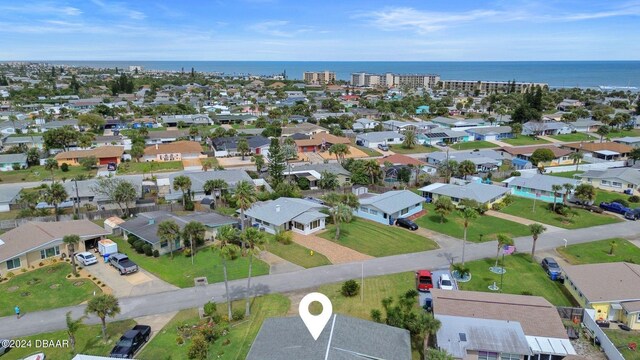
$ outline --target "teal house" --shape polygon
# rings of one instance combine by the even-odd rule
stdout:
[[[427,105],[421,105],[423,106],[419,106],[416,110],[416,114],[430,114],[430,107]]]

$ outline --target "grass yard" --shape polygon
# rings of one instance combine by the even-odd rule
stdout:
[[[628,201],[629,195],[625,194],[621,192],[615,192],[597,189],[596,190],[596,196],[594,201],[594,205],[598,205],[602,202],[611,202],[618,199],[623,199]],[[640,205],[630,203],[630,207],[634,208]]]
[[[182,161],[156,162],[135,162],[126,162],[119,165],[117,172],[119,174],[141,174],[157,172],[176,171],[183,170],[183,166]]]
[[[613,238],[582,244],[570,245],[566,247],[558,247],[557,250],[567,262],[574,265],[583,264],[617,262],[625,261],[640,264],[640,248],[627,240],[622,238]],[[614,254],[610,256],[611,241],[615,241],[617,246],[614,250]]]
[[[293,242],[287,245],[278,242],[272,239],[266,246],[264,249],[288,261],[301,266],[305,268],[309,268],[326,265],[331,265],[331,262],[323,255],[316,252],[311,257],[309,249]]]
[[[71,273],[71,264],[64,262],[59,262],[52,265],[43,267],[23,274],[18,271],[13,278],[0,284],[0,316],[14,315],[13,308],[18,305],[23,313],[27,313],[79,304],[89,299],[94,291],[101,292],[98,286],[88,279],[78,278],[67,279],[66,276]]]
[[[551,281],[538,262],[531,262],[529,254],[518,253],[517,254],[505,256],[505,267],[507,271],[504,275],[503,282],[503,293],[512,294],[542,296],[556,306],[572,306],[573,299],[560,282]],[[495,258],[488,258],[465,263],[472,273],[472,279],[466,283],[458,283],[459,287],[463,290],[489,292],[493,292],[487,288],[495,282],[499,287],[501,276],[490,271],[489,268],[495,265]]]
[[[353,146],[359,150],[363,151],[365,153],[370,157],[376,157],[381,156],[383,155],[379,152],[375,150],[368,147],[356,145],[355,144],[353,141],[352,144],[353,142],[352,146]]]
[[[569,171],[565,172],[554,172],[548,173],[548,175],[557,177],[561,177],[565,178],[574,179],[574,175],[578,175],[584,173],[584,171]]]
[[[621,129],[619,130],[611,129],[610,133],[606,137],[612,138],[631,137],[635,137],[640,136],[640,129],[636,129],[628,130]],[[598,139],[599,141],[599,136]]]
[[[579,132],[574,133],[550,136],[552,138],[560,141],[567,142],[582,141],[595,140],[596,138],[592,136]]]
[[[190,287],[194,286],[194,278],[205,276],[209,283],[224,282],[222,261],[218,253],[218,249],[211,247],[205,248],[198,251],[194,259],[194,265],[191,264],[191,258],[183,255],[181,251],[174,251],[174,259],[171,259],[169,254],[156,258],[137,253],[127,242],[120,237],[111,237],[118,245],[119,251],[124,252],[133,261],[141,267],[157,276],[163,280],[182,288]],[[246,278],[248,273],[248,257],[241,257],[227,263],[228,279],[230,280]],[[254,258],[253,265],[252,276],[265,275],[269,273],[269,265],[258,259]]]
[[[609,339],[618,349],[625,359],[629,359],[630,360],[639,358],[638,350],[634,351],[628,348],[628,344],[633,343],[640,344],[640,332],[636,331],[632,331],[630,332],[617,329],[603,329]]]
[[[0,220],[12,220],[17,219],[20,212],[19,210],[10,210],[12,211],[4,212],[0,212]]]
[[[478,149],[495,148],[499,146],[497,145],[487,141],[470,141],[468,142],[462,142],[450,145],[449,147],[452,149],[457,150],[471,150]]]
[[[520,197],[514,197],[514,202],[501,210],[501,212],[540,222],[541,223],[568,229],[575,229],[620,222],[624,220],[609,214],[601,214],[593,213],[583,209],[575,208],[577,214],[573,217],[565,218],[547,209],[548,203],[541,201],[536,201],[534,213],[533,208],[533,204],[534,200]]]
[[[471,221],[467,230],[467,240],[473,242],[480,242],[496,240],[497,234],[502,233],[514,237],[529,235],[529,230],[525,225],[491,216],[486,215],[482,215]],[[457,238],[462,239],[464,230],[463,223],[463,219],[458,211],[446,216],[444,222],[440,224],[440,215],[434,212],[434,204],[424,204],[423,207],[427,210],[427,214],[417,219],[416,223],[420,226]]]
[[[416,145],[412,148],[405,148],[401,145],[389,145],[389,150],[395,153],[402,154],[429,153],[439,151],[439,149],[431,146],[420,145]]]
[[[254,340],[264,320],[269,317],[278,317],[285,316],[290,306],[289,298],[278,294],[254,298],[252,305],[252,314],[249,319],[231,325],[229,333],[210,345],[207,359],[245,359]],[[186,359],[190,341],[186,339],[184,345],[177,345],[176,340],[178,336],[177,326],[188,324],[196,324],[199,320],[197,309],[187,309],[179,312],[156,336],[137,357],[141,359],[152,359],[173,360]],[[244,309],[245,300],[232,302],[232,308]],[[217,306],[219,314],[225,313],[226,303],[221,303]],[[224,340],[230,340],[229,344],[223,345]]]
[[[1,183],[35,182],[47,180],[51,180],[51,172],[47,170],[42,166],[32,166],[24,170],[11,171],[3,172],[0,177]],[[64,172],[60,169],[54,170],[53,174],[56,181],[60,181],[63,179],[73,179],[79,175],[82,175],[86,177],[95,177],[97,170],[87,170],[81,166],[69,166],[67,172]]]
[[[348,247],[360,252],[373,256],[378,257],[432,250],[438,248],[438,245],[432,240],[409,231],[398,227],[384,225],[371,221],[358,218],[354,218],[351,223],[341,225],[340,237],[337,243]],[[328,230],[320,234],[319,236],[334,242],[335,230],[335,225],[328,225]]]
[[[513,146],[534,145],[548,144],[550,142],[548,141],[543,139],[535,138],[531,136],[529,136],[521,135],[516,138],[506,139],[500,140]]]
[[[108,356],[111,350],[119,338],[122,334],[136,325],[135,321],[128,320],[113,322],[107,319],[107,334],[110,339],[106,342],[102,341],[101,336],[101,325],[83,325],[76,335],[76,352],[88,355]],[[66,360],[72,359],[75,355],[71,353],[71,348],[63,347],[49,347],[45,349],[40,349],[32,347],[11,349],[3,358],[12,359],[21,359],[40,351],[44,351],[47,359]],[[61,340],[68,340],[68,336],[65,330],[18,338],[27,341],[31,340],[33,345],[38,340],[56,341]]]

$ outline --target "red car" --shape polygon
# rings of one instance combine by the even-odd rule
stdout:
[[[423,292],[429,292],[433,287],[432,275],[430,271],[426,270],[420,270],[416,272],[416,287],[418,291]]]

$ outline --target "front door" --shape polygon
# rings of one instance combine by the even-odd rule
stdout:
[[[610,307],[608,314],[608,320],[611,321],[617,321],[619,318],[619,312],[620,310]]]

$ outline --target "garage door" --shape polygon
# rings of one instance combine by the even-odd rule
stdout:
[[[117,162],[117,157],[108,157],[104,158],[100,158],[99,163],[101,165],[106,165],[111,162]]]

